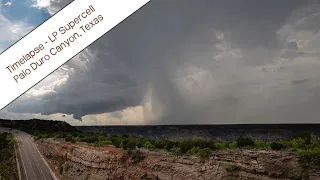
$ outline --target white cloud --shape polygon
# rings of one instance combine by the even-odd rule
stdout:
[[[58,11],[63,7],[67,5],[71,0],[40,0],[32,0],[33,2],[32,8],[33,7],[40,9],[45,9],[52,15],[56,13]]]
[[[3,5],[7,6],[11,6],[12,4],[12,2],[7,2]]]
[[[29,117],[36,118],[36,119],[53,120],[57,120],[64,121],[72,125],[76,126],[97,125],[120,125],[118,124],[127,125],[139,125],[148,124],[148,122],[146,122],[146,118],[144,116],[143,111],[143,107],[141,106],[138,106],[134,107],[130,107],[123,110],[114,112],[97,114],[87,115],[83,117],[82,116],[82,121],[77,120],[73,118],[73,115],[70,115],[59,113],[49,115],[35,114],[29,114]],[[15,113],[11,113],[11,116],[6,116],[12,118],[13,114],[17,116],[19,114]],[[2,115],[0,112],[0,116]]]
[[[43,8],[48,8],[50,5],[51,0],[33,0],[34,4],[32,6],[40,9]]]
[[[26,34],[33,29],[33,26],[25,22],[21,21],[11,21],[4,16],[5,15],[0,14],[0,44],[3,46],[1,47],[6,46],[2,44],[10,44],[24,36]]]

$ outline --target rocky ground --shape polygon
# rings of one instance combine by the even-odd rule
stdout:
[[[37,145],[40,151],[45,157],[48,163],[56,174],[62,180],[124,180],[149,179],[174,180],[198,180],[262,180],[285,179],[300,179],[307,173],[302,171],[295,157],[292,152],[282,151],[245,149],[223,150],[214,152],[211,158],[203,162],[196,157],[186,156],[176,156],[161,152],[143,152],[147,156],[141,161],[135,164],[126,151],[115,148],[111,146],[105,147],[95,147],[83,144],[73,144],[51,139],[36,141]],[[320,180],[320,172],[316,173],[308,173],[310,180]]]

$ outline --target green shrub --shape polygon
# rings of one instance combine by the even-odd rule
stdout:
[[[225,143],[217,142],[215,144],[215,148],[218,149],[224,149],[225,147]]]
[[[283,145],[280,143],[276,142],[272,142],[270,145],[270,147],[274,150],[279,150],[283,148]]]
[[[317,137],[313,135],[312,135],[310,139],[310,144],[306,147],[309,149],[311,149],[320,148],[320,139]]]
[[[142,146],[145,148],[150,149],[154,149],[155,147],[150,141],[146,141],[144,145]]]
[[[178,146],[180,150],[180,153],[184,153],[183,154],[187,152],[189,150],[193,148],[193,146],[190,142],[190,140],[181,140],[178,142]]]
[[[254,147],[259,148],[263,148],[267,147],[267,143],[264,142],[260,140],[255,140],[254,143]]]
[[[217,143],[212,140],[209,141],[206,142],[208,148],[212,149],[212,150],[216,149],[216,145],[215,144]]]
[[[120,149],[124,149],[123,144],[123,142],[121,142],[119,146]]]
[[[228,145],[230,149],[234,149],[237,148],[237,142],[235,141],[233,142],[232,142]]]
[[[174,147],[170,149],[170,153],[171,151],[172,153],[177,155],[181,154],[181,151],[179,147]]]
[[[136,146],[139,148],[143,147],[144,142],[142,138],[138,138],[136,141]]]
[[[208,141],[203,138],[199,137],[195,137],[192,139],[187,143],[191,143],[189,144],[193,147],[205,148],[209,146],[209,141]]]
[[[299,150],[296,152],[296,156],[297,156],[299,161],[302,165],[311,167],[317,165],[315,166],[320,166],[320,148],[314,148],[316,149]]]
[[[203,148],[205,149],[200,149],[198,152],[198,156],[202,159],[208,159],[212,153],[211,149],[207,148]]]
[[[158,149],[164,149],[166,145],[166,141],[164,140],[156,140],[154,143],[154,147]]]
[[[300,133],[295,135],[291,138],[293,139],[296,139],[301,138],[305,140],[305,142],[307,145],[310,144],[311,136],[311,134],[307,133]]]
[[[168,151],[171,151],[172,147],[173,149],[176,144],[175,142],[168,140],[166,140],[166,144],[164,148]]]
[[[306,139],[304,139],[300,137],[293,139],[287,143],[289,144],[289,145],[295,149],[297,149],[304,148],[306,145]]]
[[[239,136],[241,137],[237,138],[236,143],[237,141],[237,146],[239,147],[254,146],[254,141],[249,137],[245,137]]]
[[[113,137],[109,139],[111,140],[113,145],[118,148],[120,148],[120,145],[122,142],[121,138],[116,138]],[[122,145],[123,147],[123,144]]]
[[[200,149],[199,147],[193,147],[193,148],[187,151],[187,154],[193,155],[197,154]]]
[[[125,148],[130,150],[134,150],[136,147],[136,143],[137,143],[136,139],[132,138],[131,139],[130,138],[126,144],[125,143]]]
[[[105,136],[101,135],[99,136],[98,137],[98,141],[103,141],[107,140]]]

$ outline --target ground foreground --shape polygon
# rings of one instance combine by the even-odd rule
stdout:
[[[206,160],[201,160],[197,157],[191,156],[177,156],[161,151],[156,152],[144,150],[140,151],[128,151],[119,149],[112,146],[96,147],[80,143],[72,143],[51,139],[41,139],[36,142],[40,151],[45,157],[52,169],[61,180],[70,180],[74,179],[81,180],[95,180],[110,179],[114,180],[121,179],[162,179],[160,180],[182,179],[186,180],[190,179],[233,180],[251,180],[282,179],[305,179],[316,180],[320,179],[320,172],[310,170],[302,169],[293,153],[287,150],[280,151],[251,149],[226,149],[213,152],[210,158]],[[309,178],[305,175],[308,174]]]

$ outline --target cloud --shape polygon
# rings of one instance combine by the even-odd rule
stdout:
[[[13,2],[7,2],[3,5],[7,6],[11,6]]]
[[[0,32],[1,30],[0,37],[0,51],[5,50],[3,49],[7,47],[10,45],[15,41],[19,39],[29,32],[31,29],[32,31],[33,26],[23,21],[12,21],[8,19],[2,14],[0,12]]]
[[[61,9],[67,5],[71,2],[73,1],[71,0],[33,0],[33,5],[31,6],[41,9],[45,9],[52,15],[54,14]]]
[[[43,116],[57,117],[49,114],[66,114],[74,119],[82,119],[83,124],[99,124],[103,123],[118,124],[183,124],[240,123],[254,122],[259,123],[302,122],[302,119],[309,122],[316,122],[319,117],[315,108],[320,105],[318,89],[320,85],[319,64],[320,33],[316,31],[319,9],[319,4],[311,3],[307,1],[288,1],[260,3],[253,1],[238,1],[234,2],[218,1],[168,1],[154,0],[105,35],[65,65],[64,74],[57,76],[35,90],[28,92],[30,96],[24,96],[7,107],[7,111],[21,113],[39,113]],[[70,1],[46,1],[50,4],[37,5],[42,8],[47,8],[52,14],[66,5]],[[64,77],[63,83],[58,79]]]

